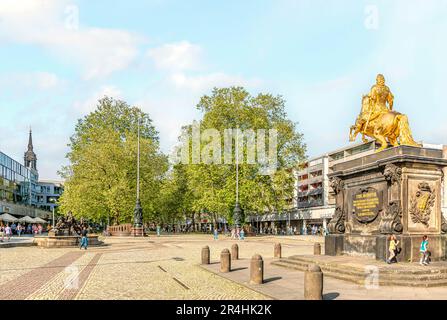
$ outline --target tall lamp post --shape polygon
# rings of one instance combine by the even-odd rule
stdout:
[[[142,218],[143,214],[143,211],[140,200],[140,116],[138,116],[138,123],[137,152],[137,175],[136,198],[136,204],[134,210],[134,218],[133,233],[134,237],[139,235],[144,236],[144,231]]]
[[[50,202],[53,203],[52,210],[52,228],[56,227],[55,226],[55,208],[57,200],[54,198],[50,198]]]
[[[238,139],[238,135],[239,131],[237,128],[236,135],[235,153],[236,171],[236,199],[235,206],[233,212],[233,220],[236,231],[241,227],[242,211],[242,210],[239,203],[239,160]]]

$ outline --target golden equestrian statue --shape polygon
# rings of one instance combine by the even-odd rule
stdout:
[[[381,74],[377,74],[376,83],[371,89],[369,94],[363,96],[361,112],[355,123],[350,129],[350,141],[354,141],[359,133],[362,133],[362,142],[367,142],[366,136],[370,137],[378,141],[381,145],[377,152],[383,150],[388,146],[388,142],[395,146],[402,145],[421,146],[413,140],[407,116],[393,110],[393,102],[394,98],[388,86],[385,85],[385,77]]]

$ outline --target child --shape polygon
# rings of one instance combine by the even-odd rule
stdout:
[[[397,264],[396,252],[397,254],[397,246],[399,242],[398,242],[396,237],[395,235],[391,235],[390,239],[389,248],[389,254],[390,252],[389,258],[387,262],[389,264],[393,262],[393,259]]]
[[[420,248],[421,257],[420,262],[421,265],[428,265],[428,256],[429,258],[428,251],[428,239],[427,235],[424,235],[422,239],[422,240]]]

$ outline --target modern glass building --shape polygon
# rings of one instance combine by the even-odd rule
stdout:
[[[31,167],[26,167],[0,151],[0,200],[20,204],[36,206],[37,204],[38,178],[38,172]]]

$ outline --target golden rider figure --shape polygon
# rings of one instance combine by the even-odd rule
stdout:
[[[393,110],[394,97],[389,87],[385,85],[385,79],[382,74],[378,74],[376,78],[376,84],[372,86],[369,94],[364,96],[362,100],[362,108],[359,116],[356,121],[355,125],[351,127],[350,136],[350,140],[354,141],[358,133],[362,133],[362,141],[367,142],[366,136],[373,138],[381,144],[379,151],[383,150],[388,146],[388,142],[395,146],[401,145],[420,146],[413,140],[407,116]]]

